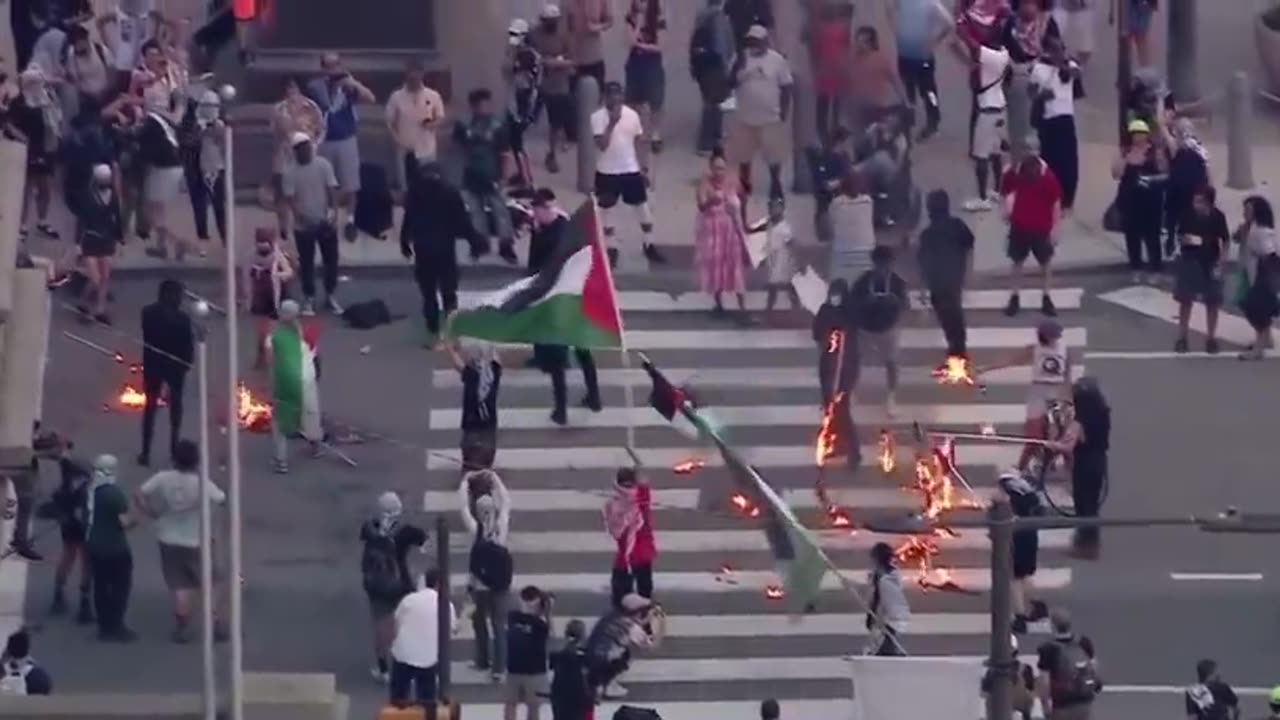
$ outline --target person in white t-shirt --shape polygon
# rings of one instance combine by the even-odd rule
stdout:
[[[1040,155],[1058,180],[1062,190],[1061,208],[1065,212],[1072,210],[1078,186],[1079,174],[1078,141],[1074,110],[1075,90],[1080,74],[1080,66],[1068,57],[1063,41],[1056,36],[1045,37],[1043,54],[1033,66],[1030,74],[1033,96],[1043,110],[1034,118],[1040,146]]]
[[[1011,59],[1007,50],[1001,47],[998,37],[985,38],[983,43],[976,42],[969,35],[961,35],[970,52],[969,59],[973,67],[974,114],[971,126],[970,152],[974,162],[978,196],[965,202],[964,208],[971,212],[989,211],[995,207],[992,197],[998,190],[998,185],[1002,172],[1002,157],[1007,148],[1007,103],[1003,84],[1010,68]]]
[[[399,707],[407,706],[411,700],[426,707],[433,707],[437,696],[438,665],[440,657],[440,645],[450,639],[439,637],[438,612],[441,599],[438,589],[440,579],[438,571],[433,569],[427,571],[419,589],[402,598],[394,613],[396,632],[390,650],[392,661],[389,680],[390,703]],[[457,631],[457,615],[452,603],[445,597],[443,602],[449,602],[449,612],[452,632]]]
[[[143,62],[143,45],[156,37],[159,24],[155,11],[155,0],[116,0],[114,9],[102,15],[98,21],[99,35],[110,50],[119,85],[122,90],[128,88],[132,72]]]
[[[648,139],[639,114],[623,103],[623,88],[618,82],[607,82],[604,87],[604,106],[591,115],[591,128],[598,150],[594,183],[594,193],[602,214],[603,231],[607,245],[611,266],[616,266],[618,255],[615,236],[614,210],[619,200],[636,210],[644,240],[644,254],[649,263],[663,263],[666,259],[652,242],[653,218],[648,202]]]

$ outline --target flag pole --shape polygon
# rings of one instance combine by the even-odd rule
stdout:
[[[614,302],[615,317],[619,331],[620,343],[619,347],[620,363],[626,380],[623,386],[625,406],[627,410],[626,435],[626,449],[636,467],[641,465],[635,444],[635,395],[631,376],[633,369],[620,310],[620,303],[613,275],[599,231],[600,225],[599,209],[594,195],[590,195],[593,223],[597,231],[592,236],[592,241],[595,245],[594,252],[605,259],[604,267],[609,289]]]

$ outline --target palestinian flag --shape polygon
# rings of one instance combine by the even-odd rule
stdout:
[[[696,429],[701,438],[714,444],[723,457],[730,476],[729,488],[722,487],[707,475],[703,477],[698,506],[702,510],[722,509],[731,505],[729,497],[739,496],[743,504],[736,507],[738,511],[748,510],[749,516],[760,518],[784,588],[787,604],[793,614],[810,612],[827,573],[833,565],[820,546],[816,537],[803,525],[770,484],[725,441],[724,433],[707,413],[700,411],[689,399],[686,392],[672,384],[648,359],[642,356],[644,368],[652,381],[650,405],[667,419],[674,422],[682,418]]]
[[[622,348],[623,332],[614,286],[601,236],[595,203],[588,198],[568,220],[560,245],[551,261],[536,275],[519,280],[484,298],[475,307],[455,312],[445,329],[445,335],[451,337],[469,337],[504,343],[564,345],[581,348]]]
[[[273,418],[281,432],[286,436],[300,434],[309,440],[318,441],[323,439],[317,380],[317,363],[318,333],[314,325],[304,326],[300,323],[280,322],[266,338],[266,347],[273,361],[272,373]]]

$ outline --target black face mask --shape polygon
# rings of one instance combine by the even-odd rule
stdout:
[[[559,24],[557,20],[544,20],[540,23],[545,32],[553,32],[557,30]]]

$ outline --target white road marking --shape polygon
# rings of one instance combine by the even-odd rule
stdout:
[[[625,335],[628,348],[632,350],[693,350],[706,351],[710,349],[743,350],[797,349],[810,350],[815,347],[809,330],[728,329],[696,330],[627,330]],[[968,346],[970,350],[993,349],[1020,349],[1034,342],[1034,330],[1022,327],[973,327],[968,330]],[[911,350],[918,349],[944,351],[947,346],[941,330],[932,328],[903,328],[899,334],[899,348]],[[1063,338],[1070,347],[1081,347],[1087,345],[1087,330],[1081,326],[1064,328]],[[512,347],[525,347],[525,345],[508,345]]]
[[[1255,582],[1264,580],[1264,575],[1260,573],[1205,573],[1171,572],[1170,576],[1173,581],[1181,581],[1230,582],[1236,581]]]
[[[1158,288],[1144,285],[1136,285],[1102,294],[1099,299],[1121,306],[1146,316],[1172,324],[1177,323],[1178,304],[1171,293]],[[1217,331],[1219,339],[1239,345],[1250,345],[1255,338],[1255,332],[1245,319],[1237,315],[1224,312],[1219,315]],[[1189,329],[1201,334],[1206,334],[1207,327],[1204,313],[1198,309],[1190,316]]]
[[[1177,353],[1172,351],[1155,351],[1151,352],[1139,351],[1086,351],[1085,358],[1096,361],[1121,360],[1133,360],[1137,361],[1148,360],[1190,359],[1227,360],[1238,361],[1237,353],[1232,352],[1222,352],[1215,354],[1200,352]],[[1268,351],[1268,354],[1263,357],[1267,360],[1274,360],[1280,357]]]

